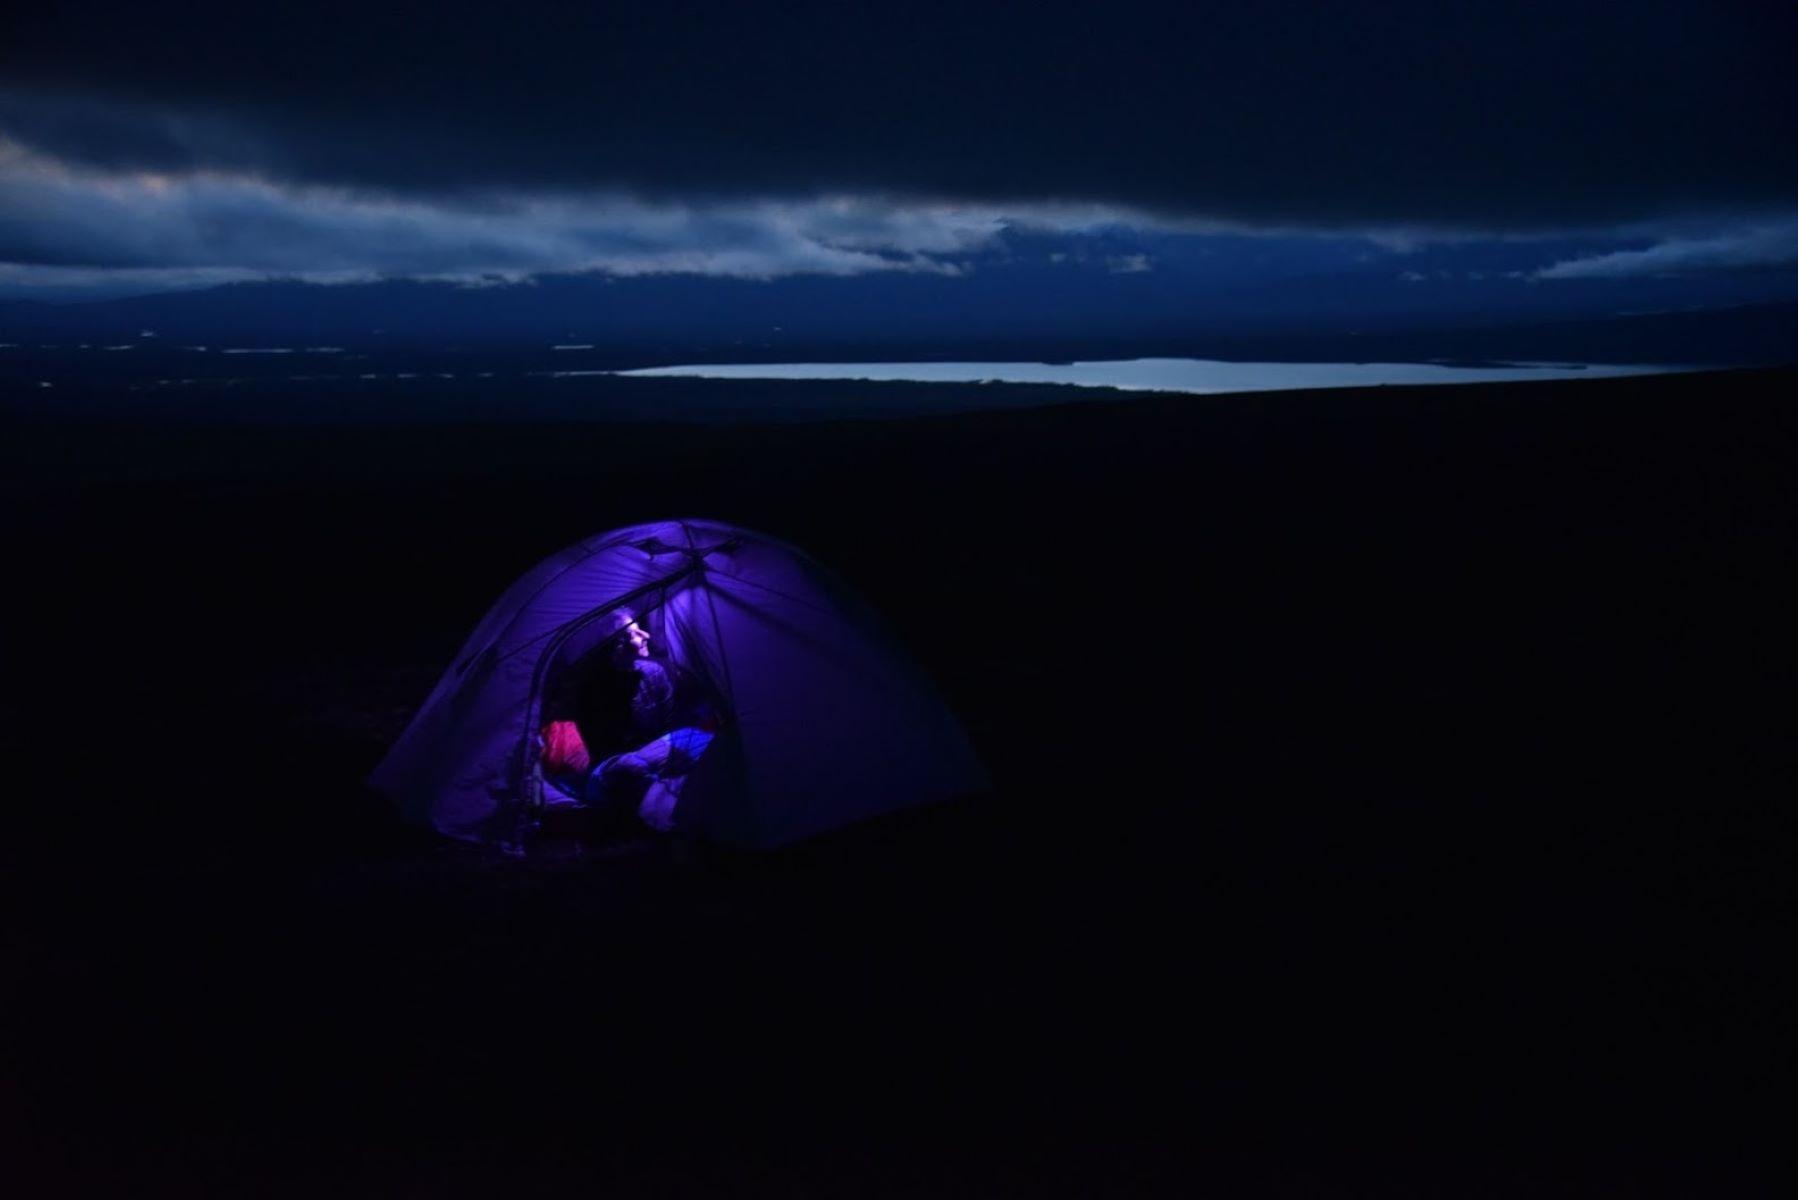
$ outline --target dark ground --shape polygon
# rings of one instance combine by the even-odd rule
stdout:
[[[1798,372],[1128,402],[883,423],[671,427],[590,423],[276,426],[49,416],[1,404],[8,545],[5,1069],[10,1195],[568,1194],[871,1195],[1564,1196],[1767,1192],[1790,1013],[1770,983],[1788,950]],[[670,515],[707,515],[785,537],[844,574],[881,608],[953,700],[1001,784],[995,794],[756,858],[629,847],[590,858],[521,863],[440,846],[397,828],[358,784],[485,607],[528,564],[594,531]]]

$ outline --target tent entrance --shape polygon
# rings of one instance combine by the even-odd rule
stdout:
[[[671,688],[670,713],[728,715],[728,706],[703,665],[686,653],[695,634],[693,617],[710,610],[702,603],[694,603],[686,620],[671,617],[671,603],[704,580],[703,555],[711,551],[692,552],[682,568],[581,614],[541,638],[524,727],[514,766],[518,806],[515,842],[527,839],[540,827],[547,808],[578,804],[579,799],[544,775],[540,730],[551,721],[573,720],[579,728],[594,767],[611,754],[637,750],[637,744],[609,744],[588,717],[594,707],[606,712],[627,704],[636,673],[620,676],[614,657],[628,622],[648,634],[649,656],[663,665]]]

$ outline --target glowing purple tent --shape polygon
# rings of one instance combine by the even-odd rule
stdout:
[[[546,689],[615,629],[614,613],[627,612],[651,633],[658,650],[713,697],[724,718],[719,735],[685,779],[674,815],[675,829],[734,846],[773,846],[892,810],[979,791],[987,779],[957,722],[864,606],[805,554],[774,539],[714,522],[683,520],[637,526],[600,535],[553,555],[520,578],[486,615],[370,781],[397,801],[408,818],[458,838],[526,848],[546,808],[565,800],[542,776],[538,740]]]

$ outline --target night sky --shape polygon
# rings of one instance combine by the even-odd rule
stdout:
[[[1173,313],[1241,302],[1294,317],[1346,303],[1530,315],[1714,306],[1798,297],[1798,75],[1789,68],[1798,25],[1790,5],[1710,0],[1338,4],[1309,0],[1187,5],[684,3],[644,6],[524,2],[459,10],[436,3],[315,3],[301,15],[209,0],[178,9],[75,0],[18,9],[0,30],[0,298],[68,300],[269,279],[344,284],[401,278],[493,286],[553,275],[839,276],[972,278],[1017,276],[1016,292],[1038,289],[1044,270],[1134,277]]]

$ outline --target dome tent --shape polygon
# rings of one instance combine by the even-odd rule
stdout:
[[[864,605],[804,553],[771,538],[711,521],[680,520],[634,526],[590,538],[539,563],[515,583],[489,611],[369,781],[397,801],[406,818],[457,838],[525,849],[543,813],[560,795],[542,776],[538,740],[546,691],[559,673],[579,668],[626,612],[650,632],[656,649],[704,689],[724,717],[721,731],[685,781],[673,819],[676,830],[747,848],[778,845],[885,812],[982,790],[987,779],[960,726]]]

